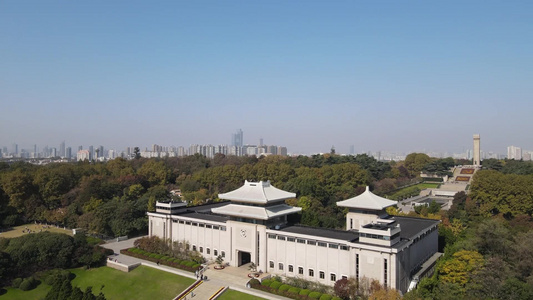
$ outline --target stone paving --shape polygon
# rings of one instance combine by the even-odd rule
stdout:
[[[202,273],[207,279],[200,286],[193,290],[194,298],[190,292],[185,299],[207,300],[222,287],[225,287],[245,293],[267,299],[282,300],[290,300],[288,298],[268,293],[258,290],[246,288],[246,284],[251,279],[247,276],[249,272],[246,266],[238,267],[227,267],[222,270],[216,270],[212,268],[215,265],[212,265]],[[194,273],[193,273],[162,265],[158,265],[152,262],[121,254],[119,250],[133,247],[133,242],[140,237],[130,239],[118,242],[112,241],[102,245],[102,247],[113,250],[115,254],[108,256],[113,260],[126,265],[130,265],[138,263],[147,266],[193,279],[197,279]],[[268,275],[269,274],[262,274],[261,278]]]

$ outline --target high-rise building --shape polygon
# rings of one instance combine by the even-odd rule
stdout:
[[[510,146],[508,147],[507,148],[507,157],[508,159],[521,160],[522,158],[522,150],[520,147]]]
[[[77,161],[91,160],[90,159],[90,154],[88,150],[79,150],[77,153]]]
[[[72,156],[72,149],[71,147],[67,147],[65,150],[65,154],[64,157],[68,159],[70,159]]]
[[[16,156],[17,156],[19,152],[18,148],[18,144],[14,143],[12,147],[13,149],[12,148],[13,152],[12,153]]]
[[[65,157],[65,141],[64,141],[62,142],[61,143],[59,149],[59,156],[61,157]]]
[[[94,158],[94,147],[91,145],[88,150],[89,152],[89,161],[92,161]]]
[[[482,165],[481,164],[480,136],[479,134],[474,134],[473,137],[473,165],[478,166]]]
[[[242,147],[244,143],[243,142],[243,132],[240,128],[235,134],[232,134],[232,141],[231,146],[233,146]]]

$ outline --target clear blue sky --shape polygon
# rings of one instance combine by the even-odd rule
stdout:
[[[25,148],[34,144],[56,146],[64,139],[69,146],[103,145],[120,150],[127,146],[214,144],[229,144],[231,133],[242,127],[245,143],[256,144],[261,136],[266,144],[286,145],[292,153],[328,152],[333,144],[339,152],[347,152],[352,143],[357,150],[413,151],[417,150],[456,151],[472,147],[472,134],[481,133],[482,149],[505,153],[505,146],[514,145],[533,150],[531,135],[533,124],[533,1],[163,1],[0,1],[0,146],[9,146],[14,142]]]

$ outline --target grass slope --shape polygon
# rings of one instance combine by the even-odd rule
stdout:
[[[129,273],[122,272],[108,267],[102,267],[88,270],[78,269],[70,270],[77,276],[72,282],[72,286],[77,286],[84,290],[89,286],[92,286],[93,294],[97,295],[101,290],[108,300],[133,299],[171,299],[176,296],[194,282],[195,280],[144,266],[140,266]],[[0,295],[0,299],[4,300],[36,300],[43,299],[51,287],[42,282],[38,287],[30,291],[22,291],[18,289],[7,288],[7,293]]]
[[[131,272],[127,273],[106,267],[88,270],[76,269],[71,271],[77,276],[72,282],[73,286],[77,286],[84,290],[88,286],[93,286],[93,294],[98,294],[101,289],[108,300],[131,299],[171,299],[176,296],[194,282],[195,280],[170,273],[143,266],[140,266]]]
[[[229,289],[222,294],[222,295],[217,298],[217,300],[262,300],[266,300],[265,298],[261,298],[256,296],[254,296],[237,291]]]
[[[45,231],[68,234],[72,236],[72,230],[68,229],[59,228],[52,226],[51,226],[47,228],[45,226],[33,224],[29,223],[31,224],[27,224],[15,227],[8,229],[3,232],[0,232],[0,237],[7,238],[12,238],[17,237],[28,234],[29,233],[23,233],[23,229],[24,231],[26,227],[27,228],[37,233],[41,231]]]

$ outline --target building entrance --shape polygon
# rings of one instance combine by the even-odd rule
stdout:
[[[237,266],[241,266],[243,265],[251,262],[251,254],[248,252],[244,252],[240,251],[238,252],[239,260],[239,265]]]

